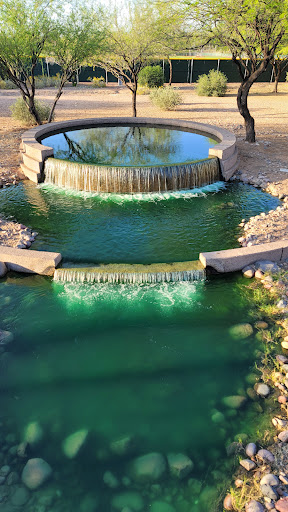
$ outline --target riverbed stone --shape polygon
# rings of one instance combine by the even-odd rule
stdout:
[[[255,386],[255,390],[258,395],[264,398],[268,396],[270,393],[270,389],[268,385],[264,383],[257,383]]]
[[[246,455],[250,458],[254,457],[256,455],[257,451],[257,447],[255,443],[249,443],[246,447],[245,449]]]
[[[230,334],[234,339],[239,340],[247,338],[253,334],[253,328],[251,324],[247,323],[243,323],[241,324],[237,324],[233,326],[228,330]]]
[[[257,321],[256,323],[255,321],[254,327],[257,329],[264,329],[264,330],[268,329],[268,323],[264,321]]]
[[[282,498],[275,503],[275,509],[279,512],[288,512],[288,497],[283,497],[285,498]]]
[[[255,268],[258,269],[264,273],[277,273],[280,271],[280,267],[275,262],[268,260],[260,260],[255,262]]]
[[[134,448],[135,442],[132,436],[124,436],[120,438],[115,440],[113,440],[110,444],[110,449],[112,453],[120,456],[124,456],[131,452]]]
[[[50,465],[46,461],[41,458],[32,458],[34,459],[29,459],[24,468],[22,474],[21,478],[23,483],[25,484],[28,489],[33,490],[37,489],[49,479],[52,474],[52,469]]]
[[[234,409],[239,409],[243,407],[247,401],[247,398],[243,396],[237,395],[230,395],[232,396],[223,397],[222,402],[226,407]]]
[[[83,429],[78,431],[77,431],[68,436],[63,442],[62,445],[62,449],[67,458],[74,459],[72,458],[76,457],[79,452],[85,443],[87,439],[89,431],[87,429]]]
[[[273,454],[268,450],[264,449],[260,449],[257,453],[257,457],[264,462],[267,463],[271,464],[274,463],[275,459]]]
[[[166,461],[162,454],[156,452],[152,452],[134,459],[131,463],[129,472],[132,479],[138,482],[151,482],[158,481],[165,473],[167,468]]]
[[[255,273],[255,269],[253,267],[247,266],[242,269],[243,276],[247,278],[253,278]]]
[[[245,512],[265,512],[265,509],[263,505],[259,502],[255,500],[250,500],[245,506]]]
[[[231,494],[227,494],[223,502],[223,506],[225,510],[232,511],[234,510],[234,508]]]
[[[13,341],[14,337],[12,332],[3,330],[0,330],[0,346],[4,346],[7,345]]]
[[[171,475],[179,479],[185,478],[188,474],[190,474],[194,467],[194,464],[192,460],[186,455],[182,453],[171,453],[167,455],[168,464],[170,472]]]
[[[103,476],[103,481],[106,485],[112,489],[117,489],[115,488],[119,487],[119,482],[115,475],[110,471],[106,471]]]
[[[170,504],[166,502],[162,501],[156,501],[152,503],[149,508],[149,512],[175,512],[175,507]]]
[[[245,469],[248,471],[249,471],[253,470],[256,466],[255,462],[249,459],[244,459],[240,460],[240,465]]]
[[[134,512],[140,512],[144,507],[144,501],[140,493],[139,493],[135,491],[130,491],[132,492],[124,492],[120,494],[115,495],[113,498],[111,503],[113,508],[116,510],[122,511],[125,507],[130,510]]]
[[[7,274],[8,270],[8,269],[4,262],[1,261],[0,264],[0,278],[4,277]]]
[[[22,506],[26,504],[30,498],[30,494],[28,490],[23,486],[19,486],[21,487],[17,487],[11,497],[11,504],[18,507]]]
[[[276,356],[276,360],[278,361],[280,365],[286,364],[288,363],[288,359],[285,355],[279,354],[277,355]]]
[[[278,435],[278,439],[284,443],[287,443],[288,441],[288,430],[285,430],[281,432]]]
[[[262,477],[260,481],[260,485],[266,485],[275,486],[279,485],[279,478],[275,475],[271,473],[267,473]]]
[[[27,424],[24,430],[23,437],[23,441],[33,447],[41,442],[43,438],[44,434],[43,428],[41,426],[38,421],[34,421]]]
[[[263,495],[264,496],[272,500],[277,500],[279,497],[278,493],[274,490],[272,486],[268,484],[260,484],[260,488]]]

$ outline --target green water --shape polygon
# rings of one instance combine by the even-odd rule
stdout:
[[[2,419],[9,418],[10,429],[17,432],[17,439],[21,440],[25,426],[32,421],[38,421],[44,430],[44,437],[41,443],[30,451],[30,456],[41,456],[50,463],[57,478],[42,489],[44,493],[57,486],[63,492],[52,511],[77,512],[85,496],[90,493],[97,497],[101,511],[110,512],[112,498],[127,489],[122,479],[129,474],[129,463],[134,457],[153,451],[163,453],[180,452],[189,455],[196,465],[190,477],[197,480],[197,488],[202,485],[202,495],[185,479],[179,482],[167,474],[160,483],[159,500],[171,500],[175,511],[204,511],[208,504],[203,503],[207,483],[214,484],[210,472],[215,462],[225,454],[224,444],[236,434],[248,411],[232,412],[223,407],[220,400],[225,396],[246,392],[245,377],[253,360],[253,352],[257,346],[253,339],[235,341],[228,332],[231,325],[247,320],[248,306],[241,294],[242,278],[233,276],[194,283],[174,283],[151,286],[105,285],[89,286],[53,283],[49,278],[10,276],[1,283],[2,327],[14,332],[15,340],[9,348],[10,354],[1,357],[1,401]],[[66,458],[62,451],[62,441],[78,429],[87,429],[91,434],[86,446],[74,461]],[[110,443],[128,434],[134,441],[134,450],[122,457],[112,455]],[[127,486],[141,495],[145,504],[145,512],[156,497],[151,485],[140,486],[132,482]],[[111,489],[103,483],[103,475],[109,469],[119,482],[117,489]],[[224,414],[223,422],[215,423],[211,418],[218,410]],[[177,499],[173,493],[176,487]]]
[[[42,143],[53,148],[55,157],[76,162],[116,166],[142,166],[165,165],[189,162],[208,157],[209,148],[215,145],[216,141],[206,136],[176,129],[134,126],[110,126],[67,131],[63,133],[59,133],[42,139]]]
[[[37,421],[43,430],[43,439],[29,449],[29,457],[43,457],[53,468],[53,478],[32,496],[35,501],[42,495],[53,494],[53,506],[37,507],[31,501],[19,510],[26,512],[114,512],[120,511],[167,512],[154,501],[170,503],[170,512],[211,512],[212,492],[219,479],[212,470],[220,460],[222,481],[228,472],[225,455],[225,443],[240,432],[249,434],[252,422],[259,416],[252,401],[241,411],[225,409],[221,400],[226,395],[244,394],[249,386],[245,380],[254,363],[254,352],[260,345],[253,337],[235,341],[228,330],[232,325],[249,320],[249,301],[242,296],[245,282],[240,275],[224,276],[193,283],[164,283],[160,285],[87,285],[59,284],[46,277],[10,275],[0,285],[1,328],[13,332],[14,340],[0,357],[2,461],[20,473],[25,463],[14,456],[13,447],[23,440],[25,425]],[[1,211],[40,232],[32,248],[61,251],[66,261],[142,262],[183,260],[197,258],[199,250],[237,246],[237,226],[242,218],[278,206],[279,200],[245,185],[230,185],[216,193],[192,192],[186,196],[144,197],[130,199],[67,194],[53,189],[26,184],[0,191]],[[186,454],[194,461],[194,470],[180,482],[167,473],[159,483],[137,484],[130,478],[129,467],[133,458],[153,451],[166,455],[173,452]],[[75,459],[68,459],[63,451],[63,440],[82,428],[90,432],[86,442]],[[119,457],[111,450],[111,443],[127,436],[133,441],[131,450]],[[133,493],[138,505],[127,502],[117,509],[113,500],[128,491]],[[113,472],[118,487],[112,488],[106,483],[107,471]]]
[[[199,252],[226,249],[238,246],[237,238],[241,235],[238,226],[242,219],[275,208],[280,204],[279,200],[251,186],[240,184],[225,184],[220,182],[198,190],[172,194],[145,194],[128,197],[107,194],[103,196],[83,193],[76,194],[47,186],[37,187],[30,183],[0,190],[1,211],[4,215],[11,216],[20,222],[31,227],[40,234],[33,245],[33,249],[61,252],[64,261],[90,263],[150,263],[192,260],[198,259]]]

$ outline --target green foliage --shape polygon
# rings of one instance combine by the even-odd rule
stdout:
[[[142,69],[139,74],[138,84],[145,87],[152,88],[162,87],[164,83],[164,76],[162,67],[159,65],[155,66],[147,66]]]
[[[175,110],[176,107],[182,103],[182,99],[177,89],[172,87],[164,87],[152,90],[150,94],[150,98],[153,104],[163,110]]]
[[[45,88],[48,87],[58,87],[60,83],[60,77],[59,73],[55,76],[36,76],[35,79],[36,88],[39,89]]]
[[[22,97],[17,99],[15,103],[10,107],[12,114],[13,119],[20,121],[24,124],[29,125],[35,125],[35,119],[30,113],[27,106],[24,101]],[[50,106],[46,103],[41,101],[35,100],[35,106],[41,122],[47,121],[49,116],[50,110]]]
[[[17,86],[11,81],[7,79],[6,80],[2,79],[0,79],[0,89],[17,89]]]
[[[102,76],[100,77],[94,77],[91,79],[91,83],[93,87],[98,88],[102,88],[106,87],[106,82],[104,77]]]
[[[225,74],[220,71],[210,70],[208,74],[204,74],[199,76],[197,83],[198,84],[196,89],[199,96],[225,96],[227,88],[227,78]]]

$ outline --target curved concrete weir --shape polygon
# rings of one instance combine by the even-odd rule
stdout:
[[[237,169],[237,156],[236,139],[234,135],[226,130],[211,125],[187,121],[153,118],[94,118],[67,121],[39,126],[28,131],[23,134],[21,146],[23,162],[21,166],[24,173],[28,178],[36,183],[44,181],[44,163],[47,158],[53,156],[53,148],[43,145],[39,142],[45,137],[68,130],[84,128],[92,128],[108,126],[145,126],[162,127],[187,130],[201,135],[210,136],[220,142],[213,147],[209,149],[209,157],[217,157],[220,163],[221,172],[224,179],[228,181]]]

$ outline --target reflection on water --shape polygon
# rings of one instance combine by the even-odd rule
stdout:
[[[150,166],[165,165],[189,162],[208,157],[209,148],[217,143],[210,138],[200,135],[175,129],[132,126],[113,127],[106,127],[90,128],[71,131],[50,136],[42,140],[42,143],[53,148],[55,158],[64,159],[76,162],[115,166]]]

